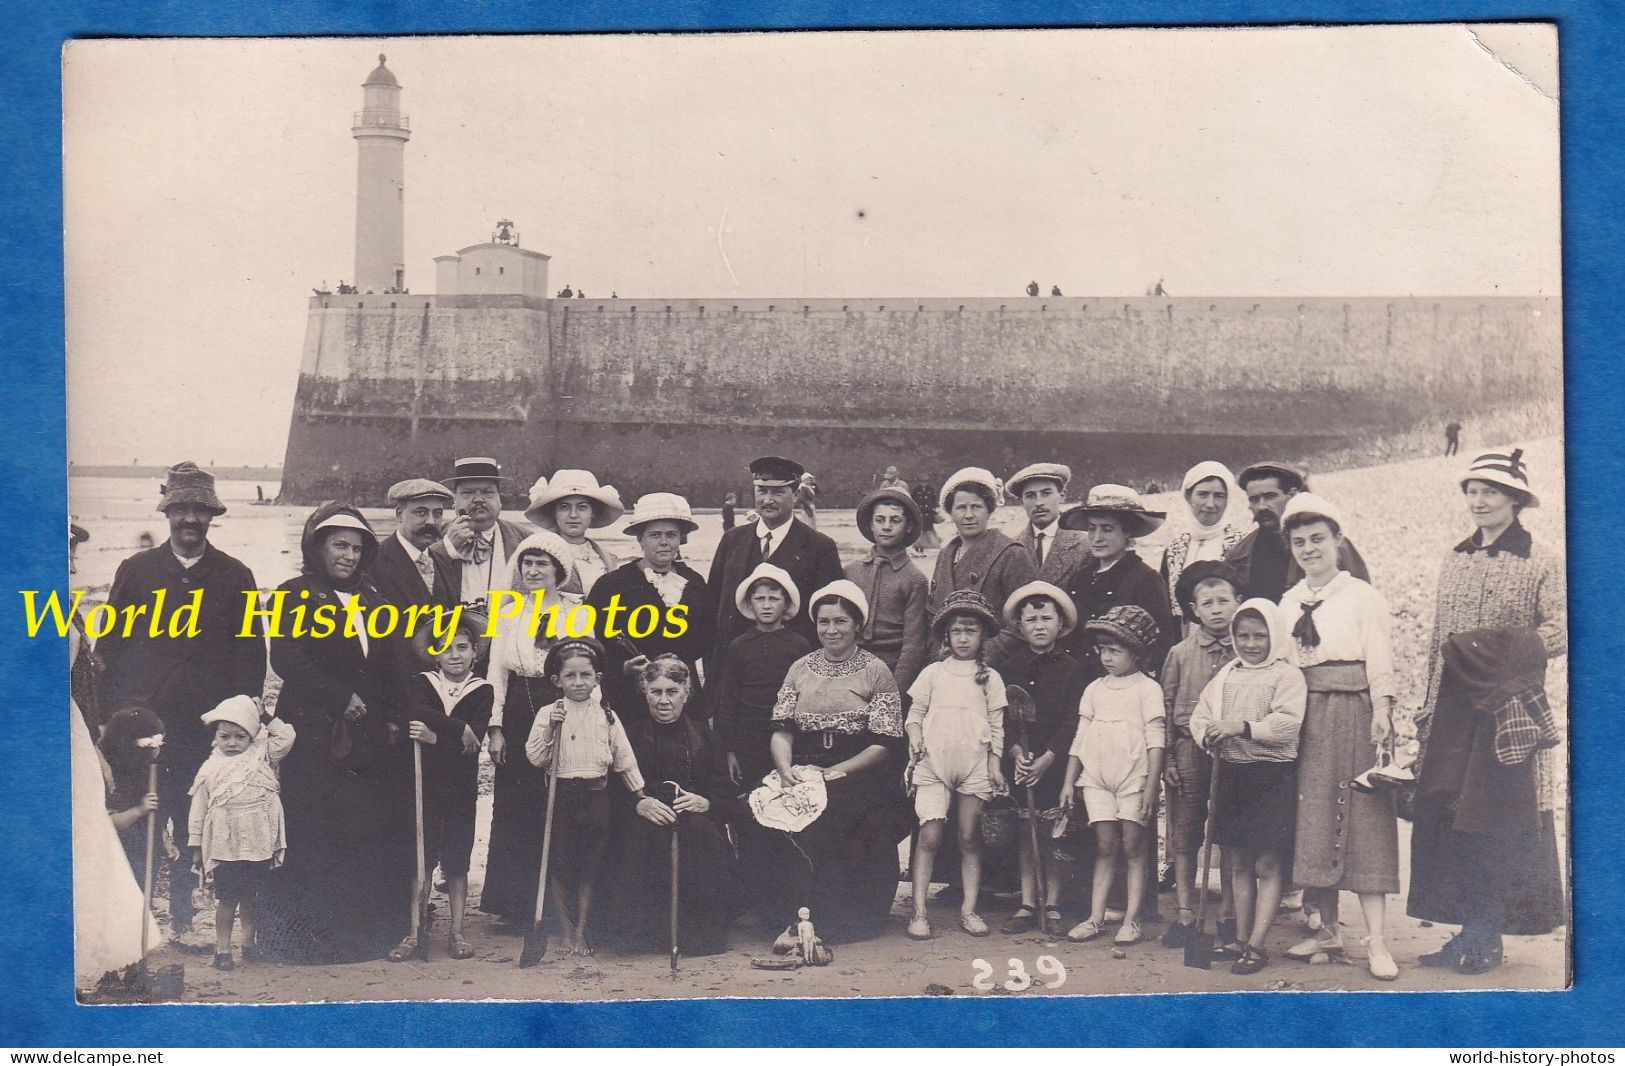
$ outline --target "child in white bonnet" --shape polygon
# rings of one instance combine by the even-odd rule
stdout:
[[[242,918],[244,961],[256,959],[254,904],[267,872],[282,862],[286,846],[279,782],[275,767],[291,748],[296,736],[292,726],[273,717],[263,725],[259,702],[243,694],[229,698],[201,716],[203,723],[214,726],[213,752],[199,770],[191,788],[189,826],[194,868],[211,874],[217,902],[215,968],[232,970],[231,939],[235,919]]]

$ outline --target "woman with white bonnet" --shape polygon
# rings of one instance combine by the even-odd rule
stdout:
[[[1167,590],[1173,617],[1180,621],[1184,617],[1175,592],[1179,577],[1186,566],[1199,561],[1222,561],[1227,553],[1243,539],[1246,531],[1224,522],[1230,501],[1239,494],[1233,474],[1223,463],[1205,460],[1189,469],[1182,478],[1181,491],[1193,521],[1171,538],[1164,552],[1160,573]]]
[[[480,909],[515,924],[532,920],[542,840],[542,824],[536,813],[546,804],[546,773],[530,765],[522,750],[537,714],[560,698],[560,692],[545,675],[544,665],[548,649],[564,636],[560,631],[549,637],[546,626],[551,608],[558,608],[559,627],[565,625],[565,613],[581,599],[561,591],[574,582],[568,543],[556,533],[543,531],[530,534],[516,546],[509,572],[499,585],[526,597],[526,606],[518,616],[503,616],[492,639],[487,676],[493,688],[492,711],[487,732],[487,745],[494,768],[492,816]],[[542,594],[539,630],[530,632],[531,596]]]
[[[587,470],[560,469],[550,478],[539,478],[531,488],[526,518],[539,529],[557,533],[569,548],[569,557],[562,562],[573,567],[574,575],[563,591],[587,595],[598,579],[617,565],[617,559],[586,535],[588,530],[608,527],[621,517],[625,509],[618,492],[612,485],[600,485],[595,475]]]

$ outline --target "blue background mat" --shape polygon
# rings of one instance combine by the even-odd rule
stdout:
[[[1617,5],[1602,2],[1324,3],[1115,2],[1088,5],[1024,0],[921,0],[872,4],[654,1],[635,5],[582,2],[538,8],[492,0],[322,3],[18,4],[5,18],[8,46],[0,65],[0,135],[7,181],[0,188],[0,247],[7,263],[0,362],[7,388],[0,425],[0,477],[10,504],[13,548],[0,555],[0,775],[5,797],[0,842],[11,905],[0,918],[0,957],[7,987],[0,1001],[0,1046],[161,1046],[225,1044],[433,1045],[615,1043],[723,1044],[970,1043],[1420,1045],[1625,1045],[1625,930],[1620,854],[1625,842],[1625,772],[1617,718],[1623,569],[1606,531],[1620,528],[1618,425],[1625,201],[1621,78],[1625,21]],[[65,507],[59,53],[73,36],[374,35],[488,32],[1422,21],[1554,19],[1560,30],[1572,692],[1575,990],[1569,993],[1243,995],[1029,1000],[715,1001],[627,1004],[391,1004],[209,1009],[200,1007],[80,1008],[72,999],[66,642],[25,639],[19,589],[62,587]]]

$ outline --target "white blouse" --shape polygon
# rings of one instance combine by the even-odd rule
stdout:
[[[1298,665],[1305,668],[1329,662],[1364,662],[1372,700],[1397,696],[1395,669],[1389,630],[1391,615],[1386,599],[1368,583],[1340,570],[1334,579],[1318,591],[1311,591],[1305,578],[1284,593],[1280,602],[1283,621],[1290,632],[1298,625],[1305,604],[1320,603],[1311,616],[1321,641],[1312,648],[1297,640]]]
[[[504,707],[511,673],[537,678],[543,677],[545,658],[550,642],[544,637],[540,645],[529,633],[529,609],[517,617],[503,619],[491,641],[487,676],[493,687],[493,706],[488,728],[502,728]],[[564,613],[580,600],[571,596],[557,596],[544,601],[548,607],[558,602],[561,626]],[[546,627],[548,614],[541,615],[540,625]]]

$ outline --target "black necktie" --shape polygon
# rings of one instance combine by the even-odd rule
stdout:
[[[1301,607],[1302,613],[1291,632],[1294,637],[1302,646],[1309,648],[1319,647],[1320,636],[1313,620],[1313,612],[1325,601],[1318,601],[1311,603],[1303,603]]]
[[[771,532],[764,532],[762,536],[761,556],[764,561],[768,559],[771,551]]]
[[[1040,568],[1044,561],[1044,547],[1045,533],[1041,532],[1035,532],[1035,552],[1037,564]]]

